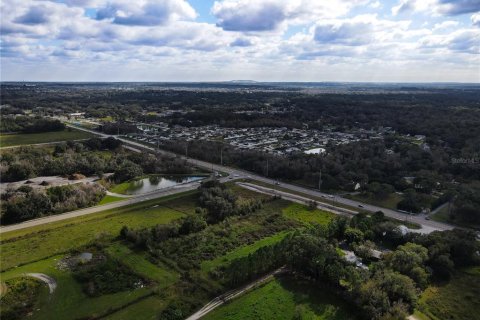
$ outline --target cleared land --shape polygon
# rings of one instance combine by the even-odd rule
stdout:
[[[72,317],[79,318],[95,315],[101,315],[110,308],[117,308],[135,299],[149,294],[151,289],[147,288],[143,288],[131,291],[103,295],[93,299],[84,294],[80,285],[73,277],[70,272],[58,270],[54,265],[63,257],[59,255],[50,258],[13,269],[2,274],[2,279],[6,280],[20,276],[24,273],[35,272],[39,272],[47,274],[55,279],[58,285],[54,293],[50,295],[46,289],[40,298],[41,306],[30,318],[34,320],[51,319],[54,314],[56,319],[71,319]]]
[[[194,205],[192,201],[187,200],[189,196],[185,197],[185,193],[173,196],[142,202],[137,204],[109,210],[90,215],[11,232],[2,234],[0,263],[2,270],[35,261],[79,247],[83,246],[99,238],[112,239],[118,235],[120,230],[124,225],[133,228],[146,227],[170,222],[185,216],[185,214],[194,212]]]
[[[234,259],[246,256],[260,248],[281,241],[290,231],[304,223],[327,223],[332,215],[281,199],[273,200],[269,197],[232,185],[233,191],[242,198],[262,198],[266,200],[263,207],[251,215],[231,217],[227,223],[210,226],[199,234],[167,241],[163,247],[164,251],[157,260],[146,251],[134,249],[132,244],[118,240],[119,231],[124,225],[134,229],[169,223],[195,212],[198,194],[194,191],[126,206],[89,215],[2,234],[0,263],[4,271],[1,275],[2,280],[16,278],[25,273],[43,273],[55,279],[58,286],[53,294],[43,293],[39,298],[39,310],[34,312],[30,319],[36,320],[51,319],[52,315],[59,319],[85,318],[98,317],[106,319],[158,319],[159,314],[171,301],[189,301],[196,305],[201,305],[211,299],[211,295],[225,289],[209,275],[208,271],[228,264]],[[90,252],[93,247],[103,252],[108,259],[116,261],[147,281],[140,288],[92,297],[86,295],[83,285],[76,280],[71,271],[58,269],[57,264],[68,253],[77,250]],[[346,309],[335,301],[326,300],[317,293],[311,294],[303,282],[297,286],[275,280],[281,290],[271,295],[263,311],[280,310],[271,300],[293,310],[288,311],[293,315],[299,312],[303,315],[334,315],[323,319],[342,319]],[[190,263],[201,268],[191,274],[202,287],[199,291],[195,285],[191,288],[181,275]],[[320,309],[313,295],[323,301]]]
[[[224,255],[211,260],[204,261],[201,266],[202,270],[207,272],[212,270],[218,267],[224,265],[228,265],[232,261],[241,257],[245,257],[254,252],[262,247],[274,244],[281,241],[288,233],[287,231],[284,231],[269,237],[266,237],[251,244],[246,246],[240,247]]]
[[[347,195],[346,198],[347,198],[374,205],[386,208],[396,210],[397,206],[398,203],[403,199],[401,195],[395,193],[391,193],[387,198],[383,199],[377,199],[360,194],[356,195]]]
[[[123,200],[126,200],[126,198],[113,196],[109,195],[107,195],[97,204],[100,205],[106,204],[110,203]]]
[[[317,209],[311,210],[306,206],[301,204],[295,203],[291,203],[287,208],[283,209],[283,213],[285,217],[292,219],[297,220],[304,223],[317,223],[323,225],[327,225],[330,221],[335,215],[333,213]]]
[[[176,282],[179,277],[178,273],[160,267],[152,263],[146,259],[145,254],[134,252],[125,246],[115,242],[104,251],[114,259],[127,266],[135,272],[145,278],[150,279],[156,282],[160,288],[164,288]]]
[[[204,317],[205,320],[233,320],[254,319],[271,320],[309,319],[334,320],[355,319],[354,314],[349,312],[349,308],[340,298],[335,296],[328,290],[323,291],[312,286],[308,282],[287,277],[279,277],[256,289],[242,296],[228,304],[220,307]]]
[[[444,319],[455,320],[480,320],[480,314],[477,310],[480,310],[480,267],[474,267],[457,272],[448,283],[432,286],[426,289],[420,298],[418,310],[433,320],[440,320]]]
[[[0,148],[5,147],[34,144],[55,142],[75,140],[83,139],[87,139],[93,136],[93,135],[87,132],[71,129],[67,129],[63,131],[51,132],[37,133],[25,134],[21,133],[17,134],[0,134]]]
[[[433,214],[430,215],[430,218],[435,221],[452,224],[455,225],[462,227],[476,229],[476,230],[480,230],[480,225],[476,225],[472,223],[468,223],[464,222],[464,223],[454,220],[452,220],[449,216],[449,209],[448,205],[445,205],[439,210]]]

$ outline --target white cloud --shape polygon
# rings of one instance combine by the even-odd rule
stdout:
[[[398,4],[392,8],[392,14],[395,15],[408,12],[427,12],[432,13],[438,15],[457,15],[469,13],[480,12],[480,0],[400,0]]]
[[[480,13],[476,13],[471,16],[472,25],[479,27],[480,27]]]
[[[322,68],[322,75],[330,75],[332,80],[339,80],[351,70],[351,80],[369,76],[373,70],[388,70],[388,66],[411,67],[417,64],[419,70],[442,68],[447,75],[451,72],[469,79],[467,69],[479,65],[478,48],[480,28],[466,28],[453,17],[445,18],[437,17],[421,27],[411,27],[420,24],[405,20],[390,20],[375,14],[379,1],[357,0],[346,1],[268,0],[231,0],[217,1],[211,11],[217,18],[217,24],[197,21],[196,12],[186,0],[177,1],[169,0],[162,1],[144,0],[137,1],[77,0],[52,1],[42,0],[2,0],[1,5],[2,17],[0,24],[2,76],[30,79],[29,72],[45,80],[66,76],[68,72],[79,80],[87,80],[91,75],[107,80],[151,80],[198,80],[215,80],[223,77],[264,79],[275,76],[277,80],[315,80],[315,68]],[[366,5],[361,9],[372,14],[355,15],[353,8],[360,4]],[[471,19],[474,25],[479,23],[479,14],[472,14]],[[95,69],[108,70],[98,75]],[[442,0],[424,0],[436,4]],[[127,70],[123,73],[115,68]]]
[[[217,18],[217,25],[225,30],[230,31],[258,32],[284,30],[285,23],[297,24],[308,23],[323,17],[335,18],[347,14],[354,6],[371,2],[367,0],[340,0],[318,1],[296,0],[224,0],[222,1],[215,1],[212,11],[213,15]]]
[[[194,20],[197,14],[187,1],[183,0],[165,0],[161,1],[147,0],[138,0],[134,1],[128,0],[118,0],[113,2],[109,2],[106,6],[98,8],[97,15],[97,20],[110,19],[114,24],[147,26],[162,25],[174,20]]]

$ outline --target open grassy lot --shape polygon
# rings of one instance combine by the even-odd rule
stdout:
[[[287,231],[283,231],[272,236],[266,237],[253,243],[252,244],[240,247],[224,255],[211,260],[204,261],[201,266],[202,271],[208,272],[222,265],[227,265],[232,261],[239,258],[247,256],[251,253],[255,252],[260,248],[265,246],[272,245],[282,240],[288,233]]]
[[[11,270],[1,274],[2,280],[6,280],[21,276],[23,273],[34,272],[44,273],[54,278],[57,282],[57,287],[54,293],[50,294],[45,290],[40,298],[41,302],[39,304],[41,307],[37,309],[29,319],[35,320],[50,319],[78,319],[103,314],[112,308],[118,308],[136,299],[150,294],[151,288],[142,288],[131,291],[120,292],[113,294],[108,294],[93,298],[86,296],[82,290],[81,286],[72,276],[70,272],[58,270],[55,266],[57,262],[63,256],[55,256],[50,258],[22,266]]]
[[[438,211],[433,214],[430,215],[430,218],[435,221],[447,223],[462,227],[480,230],[480,225],[476,224],[458,221],[455,220],[450,218],[449,213],[449,209],[448,205],[443,205]]]
[[[480,310],[480,267],[475,267],[466,269],[462,271],[458,271],[447,284],[442,284],[431,286],[425,290],[420,299],[418,309],[432,320],[480,320],[480,314],[477,310]]]
[[[355,195],[350,195],[346,196],[346,198],[378,206],[390,209],[396,210],[397,206],[398,203],[402,200],[402,196],[396,193],[392,193],[385,199],[381,199],[381,200],[366,196],[361,194]]]
[[[126,182],[120,183],[115,185],[111,188],[108,190],[111,192],[119,194],[127,194],[127,190],[128,190],[130,186],[130,182],[128,181]]]
[[[327,290],[321,290],[312,286],[306,281],[298,280],[287,277],[274,278],[275,279],[260,287],[219,308],[208,314],[202,319],[209,320],[229,320],[260,319],[265,320],[270,319],[274,320],[307,319],[334,320],[355,319],[354,314],[341,299]]]
[[[118,236],[120,229],[124,226],[135,228],[146,227],[170,222],[185,216],[186,214],[194,212],[194,205],[192,191],[189,195],[181,194],[143,202],[137,204],[109,210],[89,215],[7,233],[2,235],[0,246],[2,253],[0,260],[2,270],[34,261],[86,245],[100,237],[111,239]]]
[[[126,200],[126,198],[113,196],[107,195],[105,195],[103,199],[98,203],[98,205],[102,205],[118,201],[125,200]]]
[[[304,193],[293,190],[288,189],[281,186],[274,185],[260,181],[245,179],[245,181],[250,183],[280,191],[281,191],[297,195],[304,197],[309,198],[318,202],[327,204],[351,210],[358,212],[367,212],[366,210],[362,210],[357,207],[354,207],[342,204],[329,198],[311,196]]]
[[[160,312],[168,305],[168,301],[158,296],[150,296],[140,301],[101,319],[116,320],[136,319],[149,320],[157,320]]]
[[[51,132],[38,133],[26,134],[0,134],[0,147],[6,147],[31,144],[46,143],[72,140],[87,139],[93,136],[92,134],[85,132],[71,129],[67,129],[63,131]]]
[[[179,277],[178,273],[166,269],[156,265],[147,260],[144,253],[135,253],[127,247],[119,243],[114,243],[106,248],[106,253],[114,259],[127,266],[136,273],[145,278],[153,280],[157,283],[159,288],[164,288],[175,283]]]
[[[306,206],[301,204],[295,203],[291,203],[287,208],[283,209],[283,213],[285,217],[292,219],[297,220],[304,223],[317,223],[323,225],[327,225],[335,215],[335,214],[321,210],[317,209],[311,210]]]

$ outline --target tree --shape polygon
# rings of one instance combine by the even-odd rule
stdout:
[[[364,237],[364,235],[362,231],[358,229],[350,227],[345,230],[345,235],[344,233],[345,238],[348,243],[357,243],[363,241]]]
[[[198,232],[206,228],[207,224],[203,216],[202,215],[194,214],[195,215],[190,215],[186,218],[184,220],[180,227],[179,232],[180,234],[185,235]]]
[[[30,162],[22,161],[24,162],[17,162],[10,165],[7,170],[3,179],[6,181],[18,181],[30,178],[34,175],[34,169]]]
[[[385,260],[388,266],[397,271],[412,278],[418,284],[420,288],[425,288],[428,283],[428,274],[424,267],[428,257],[428,249],[416,243],[407,243],[404,245],[400,245],[394,252],[387,254]]]
[[[142,175],[143,174],[143,170],[141,166],[128,160],[126,160],[117,168],[119,169],[115,170],[114,176],[114,180],[119,182],[122,181],[127,181],[134,178]]]
[[[416,289],[413,280],[406,276],[388,269],[384,269],[376,272],[372,278],[361,284],[358,290],[358,304],[362,306],[366,316],[371,319],[380,319],[389,313],[397,313],[395,305],[400,303],[405,304],[406,309],[411,312],[416,304],[418,298]]]

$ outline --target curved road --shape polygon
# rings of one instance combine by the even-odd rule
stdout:
[[[48,285],[50,294],[52,294],[55,290],[57,286],[57,283],[55,279],[45,274],[41,273],[26,273],[25,276],[27,276],[35,278],[47,284]]]

